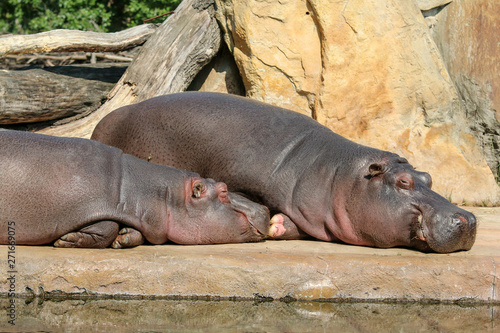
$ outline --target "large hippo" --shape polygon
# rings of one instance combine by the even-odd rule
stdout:
[[[230,190],[244,193],[249,197],[266,205],[274,215],[271,235],[291,239],[309,235],[322,240],[385,248],[401,246],[443,253],[470,249],[475,241],[476,223],[474,215],[458,207],[431,190],[431,178],[429,174],[417,171],[403,158],[393,153],[360,145],[341,137],[312,119],[298,113],[241,97],[214,93],[187,92],[158,97],[113,111],[100,122],[91,138],[119,148],[127,153],[152,162],[185,169],[226,182]]]
[[[202,178],[197,174],[147,162],[126,154],[120,150],[94,141],[76,138],[65,138],[11,131],[0,131],[0,244],[21,244],[36,245],[53,243],[59,247],[106,247],[111,244],[116,248],[138,245],[145,239],[153,244],[162,244],[168,241],[181,244],[204,244],[257,241],[267,237],[269,226],[269,214],[268,209],[239,195],[228,193],[226,184]]]

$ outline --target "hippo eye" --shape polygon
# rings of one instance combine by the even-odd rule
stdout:
[[[402,177],[397,180],[397,185],[399,188],[406,189],[408,190],[413,188],[414,187],[412,179],[411,179],[407,177]]]
[[[200,198],[201,196],[201,195],[205,189],[205,187],[203,183],[199,182],[193,186],[193,197],[196,198]]]

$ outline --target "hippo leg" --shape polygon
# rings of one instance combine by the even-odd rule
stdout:
[[[115,240],[114,240],[111,247],[117,249],[121,248],[132,247],[140,245],[144,243],[145,239],[141,232],[135,229],[131,228],[122,228],[119,233]]]
[[[88,226],[76,231],[64,235],[54,243],[54,247],[75,248],[104,248],[110,245],[114,241],[117,236],[119,228],[118,222],[110,221],[101,221]]]
[[[293,240],[307,238],[309,237],[306,233],[301,230],[293,223],[289,217],[280,213],[273,216],[270,221],[269,235],[269,239]]]

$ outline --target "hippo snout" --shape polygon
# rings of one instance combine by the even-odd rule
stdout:
[[[475,241],[477,225],[475,216],[471,213],[454,206],[456,208],[460,210],[458,212],[440,213],[431,218],[428,225],[424,226],[424,230],[427,229],[425,233],[427,233],[426,240],[430,248],[435,251],[441,253],[448,253],[461,250],[470,250]]]
[[[269,232],[270,220],[270,214],[269,209],[265,206],[255,203],[244,197],[230,192],[229,195],[229,199],[231,203],[233,209],[245,215],[247,219],[250,226],[258,237],[258,238],[254,240],[260,240],[267,236]]]

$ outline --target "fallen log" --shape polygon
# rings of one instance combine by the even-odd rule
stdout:
[[[85,53],[75,53],[68,55],[62,55],[40,54],[18,55],[8,55],[4,58],[13,59],[19,62],[25,61],[27,60],[26,64],[30,64],[34,60],[40,59],[41,60],[52,60],[61,62],[70,61],[86,61],[94,57],[100,59],[108,60],[116,62],[132,62],[133,58],[113,54],[101,53],[91,53],[89,52]]]
[[[29,35],[12,35],[0,38],[0,58],[6,55],[38,53],[47,52],[71,52],[75,51],[98,52],[113,52],[120,51],[143,44],[157,29],[156,25],[152,24],[144,24],[123,31],[112,33],[100,33],[74,30],[60,29]]]
[[[185,90],[197,74],[217,53],[220,47],[221,33],[215,18],[213,0],[184,0],[178,7],[174,14],[170,16],[146,42],[137,56],[120,80],[109,94],[108,99],[99,109],[86,117],[67,124],[45,128],[37,132],[51,135],[62,136],[90,137],[95,126],[106,114],[119,107],[141,101],[156,96]]]
[[[11,71],[0,71],[0,125],[10,124],[40,122],[69,117],[73,119],[87,115],[94,111],[100,106],[107,95],[126,70],[128,65],[108,63],[94,64],[50,67]]]

